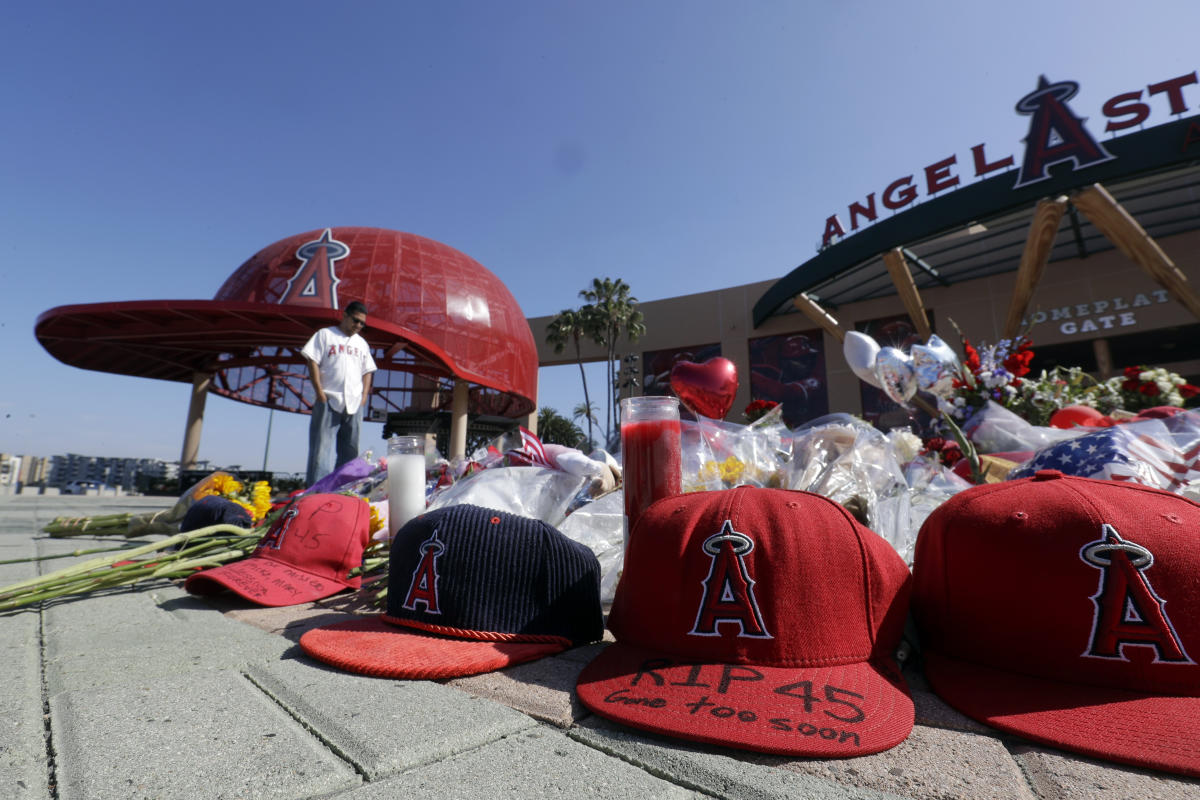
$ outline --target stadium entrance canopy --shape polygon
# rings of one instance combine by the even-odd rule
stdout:
[[[514,297],[496,276],[473,259],[447,245],[409,233],[366,227],[335,227],[298,234],[265,247],[236,269],[211,300],[150,300],[60,306],[41,313],[34,328],[38,340],[58,361],[88,369],[194,384],[180,467],[196,463],[205,393],[285,411],[309,414],[314,397],[300,349],[316,329],[339,322],[346,304],[358,299],[369,307],[365,336],[379,368],[366,409],[366,418],[381,421],[445,410],[451,412],[451,456],[465,450],[467,414],[517,420],[535,409],[538,361],[532,333]]]
[[[843,333],[830,312],[843,305],[898,293],[919,331],[928,336],[918,290],[1013,271],[1018,272],[1005,326],[1005,337],[1017,333],[1043,269],[1049,262],[1079,258],[1116,247],[1167,289],[1174,298],[1200,319],[1200,299],[1154,238],[1200,228],[1200,121],[1182,114],[1200,106],[1200,80],[1195,72],[1118,94],[1082,117],[1069,105],[1079,86],[1073,81],[1049,82],[1043,77],[1033,91],[1016,101],[1015,111],[1030,118],[1023,153],[1007,153],[977,144],[960,163],[957,154],[916,170],[826,219],[818,255],[780,279],[763,294],[752,309],[755,328],[775,315],[801,312],[841,339]],[[1146,120],[1169,115],[1177,119],[1143,130]]]

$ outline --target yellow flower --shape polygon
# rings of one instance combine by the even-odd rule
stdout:
[[[731,455],[720,464],[720,472],[722,481],[728,484],[736,484],[742,476],[745,470],[745,465],[738,459]]]
[[[253,520],[257,521],[265,517],[271,508],[271,488],[268,482],[264,481],[259,481],[254,484],[251,494],[251,500],[253,507]]]
[[[384,527],[384,522],[375,506],[368,503],[370,516],[369,529],[369,533],[372,534],[380,530]],[[365,498],[363,502],[367,502]]]
[[[212,486],[215,493],[227,498],[232,499],[237,495],[241,494],[244,488],[243,485],[230,475],[226,473],[217,472],[213,477]]]
[[[255,510],[253,506],[237,498],[226,498],[228,499],[242,508],[249,514],[253,522],[255,518]]]

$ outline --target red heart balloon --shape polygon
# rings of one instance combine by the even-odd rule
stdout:
[[[714,357],[700,364],[688,361],[677,362],[671,370],[670,379],[671,388],[682,403],[698,415],[714,419],[723,419],[732,406],[738,389],[737,369],[733,362],[723,357]]]

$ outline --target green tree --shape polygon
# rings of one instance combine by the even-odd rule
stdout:
[[[553,408],[547,406],[539,409],[538,414],[538,436],[543,443],[552,443],[574,448],[578,447],[583,443],[584,434],[572,421],[562,416]]]
[[[592,434],[593,427],[593,423],[598,424],[596,404],[586,399],[585,402],[577,404],[572,411],[572,420],[576,422],[586,418],[588,429],[588,443],[589,448],[595,448],[595,440]]]
[[[613,431],[617,426],[617,413],[616,402],[619,391],[617,357],[617,345],[620,335],[624,333],[630,342],[636,341],[646,331],[642,314],[637,308],[637,298],[631,295],[629,285],[620,279],[606,278],[594,278],[591,287],[582,291],[580,295],[587,303],[583,309],[585,326],[589,335],[598,343],[606,348],[606,369],[608,392],[606,423],[606,443],[611,444]]]
[[[568,342],[573,343],[577,362],[580,371],[584,395],[584,402],[587,407],[592,407],[589,395],[585,371],[582,359],[580,341],[585,336],[589,336],[589,326],[585,310],[565,309],[557,314],[548,325],[546,339],[547,343],[553,346],[556,353],[561,353]],[[592,425],[595,415],[588,414],[587,419],[588,430],[587,435],[589,441],[594,441]]]

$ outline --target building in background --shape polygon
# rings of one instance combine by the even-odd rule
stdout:
[[[1118,95],[1096,108],[1072,108],[1076,82],[1043,80],[1026,96],[1009,100],[1030,125],[1020,153],[978,143],[930,164],[901,165],[900,177],[859,198],[830,198],[832,213],[824,220],[799,221],[817,233],[817,254],[778,280],[640,303],[647,332],[636,344],[622,343],[621,354],[638,353],[646,366],[642,389],[661,392],[673,362],[721,355],[737,364],[740,389],[727,419],[741,423],[744,406],[756,399],[780,401],[792,426],[830,412],[850,412],[887,427],[921,421],[852,374],[842,354],[842,336],[852,330],[868,333],[882,346],[906,348],[936,333],[961,354],[960,334],[978,344],[1026,334],[1034,345],[1033,370],[1077,365],[1101,380],[1136,365],[1162,366],[1198,383],[1200,374],[1200,194],[1200,117],[1185,115],[1200,107],[1200,79],[1194,71]],[[530,320],[543,366],[570,363],[570,353],[556,354],[544,342],[549,316]],[[605,353],[585,340],[584,360],[602,360]]]

